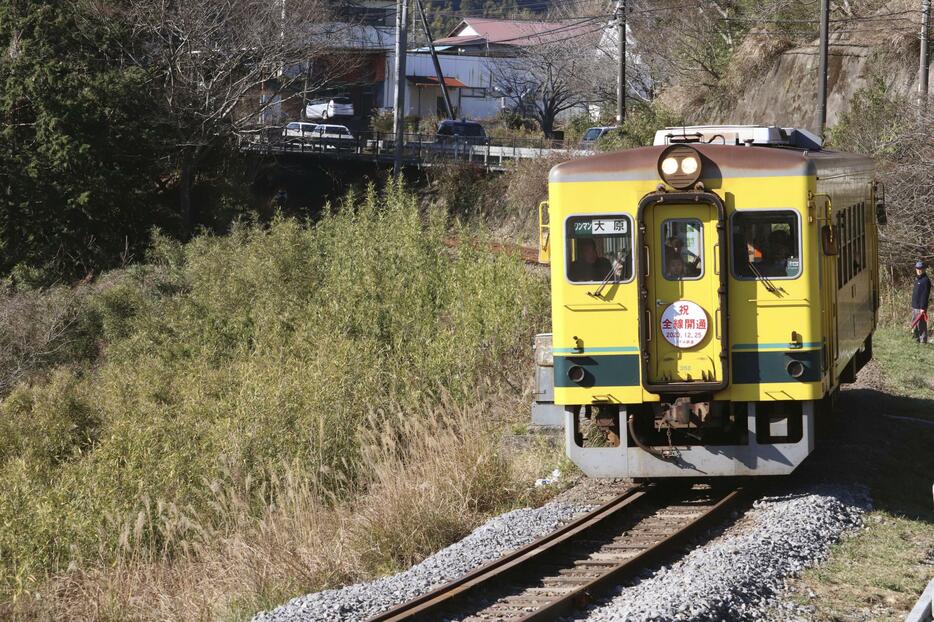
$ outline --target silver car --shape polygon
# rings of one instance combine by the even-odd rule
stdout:
[[[598,141],[612,131],[617,129],[617,126],[605,126],[601,127],[591,127],[585,132],[580,142],[580,148],[583,149],[591,150],[595,148]]]
[[[352,101],[346,97],[335,97],[316,100],[309,102],[306,106],[305,117],[311,119],[327,119],[342,116],[350,117],[354,115],[354,109]]]

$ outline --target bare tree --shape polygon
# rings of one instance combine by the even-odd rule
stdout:
[[[139,44],[127,53],[131,60],[154,75],[156,102],[165,112],[165,134],[171,137],[169,148],[178,174],[179,208],[184,228],[191,227],[191,190],[200,165],[213,149],[230,143],[238,132],[258,122],[261,114],[278,111],[286,99],[301,96],[302,91],[321,87],[333,75],[308,69],[340,53],[335,44],[347,38],[349,25],[332,20],[334,3],[323,0],[202,0],[193,3],[169,0],[127,0],[119,14]]]
[[[629,21],[637,39],[644,44],[642,52],[644,61],[651,69],[657,83],[679,83],[715,88],[721,80],[727,67],[736,39],[734,22],[730,21],[732,10],[728,3],[704,0],[694,5],[687,6],[676,0],[666,0],[662,5],[636,6],[631,15]],[[659,33],[670,33],[669,37]],[[665,9],[666,3],[671,9]]]
[[[512,58],[490,58],[490,68],[496,88],[508,99],[521,114],[535,118],[545,136],[552,138],[557,117],[563,112],[596,101],[594,85],[591,81],[595,47],[603,24],[590,22],[565,27],[560,30],[556,27],[553,32],[535,38],[527,45],[516,48],[516,56]]]
[[[920,111],[911,98],[899,94],[888,75],[875,75],[870,78],[868,85],[853,97],[850,108],[831,130],[832,148],[872,155],[876,162],[877,177],[884,185],[889,224],[880,229],[880,256],[883,267],[892,269],[896,273],[908,274],[917,259],[934,261],[934,147],[929,138],[934,127],[934,113]]]

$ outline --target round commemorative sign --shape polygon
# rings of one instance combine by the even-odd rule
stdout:
[[[703,340],[708,332],[709,320],[707,315],[703,308],[693,302],[685,300],[681,300],[668,305],[660,319],[660,326],[662,334],[669,343],[678,348],[689,348],[695,346]]]

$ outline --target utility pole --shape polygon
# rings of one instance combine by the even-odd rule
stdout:
[[[819,111],[818,128],[818,132],[822,137],[826,126],[827,110],[828,55],[829,47],[829,0],[821,0],[820,29],[820,46],[819,69],[818,100]]]
[[[919,113],[923,116],[926,112],[928,91],[929,37],[929,24],[931,8],[931,0],[923,0],[921,32],[920,37],[921,41],[920,54],[919,79]]]
[[[620,127],[625,122],[626,107],[625,97],[626,93],[626,1],[624,0],[617,1],[616,16],[618,35],[618,44],[619,64],[617,94],[617,122]]]
[[[394,178],[398,179],[401,172],[404,135],[405,90],[407,43],[408,15],[407,17],[408,0],[397,0],[397,13],[395,55],[395,109],[394,120],[395,152],[393,172]]]
[[[434,67],[439,83],[445,105],[447,116],[451,119],[455,118],[453,109],[447,88],[444,79],[439,59],[433,43],[433,38],[421,0],[415,0],[419,11],[424,31],[428,41],[428,44]]]

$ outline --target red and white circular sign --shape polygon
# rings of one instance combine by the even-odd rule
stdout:
[[[668,306],[661,317],[660,326],[662,334],[669,343],[678,348],[690,348],[701,342],[705,337],[708,331],[709,319],[703,308],[693,302],[685,300],[681,300],[673,303]]]

